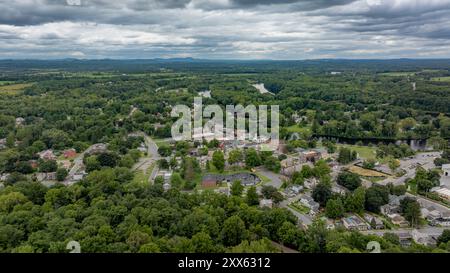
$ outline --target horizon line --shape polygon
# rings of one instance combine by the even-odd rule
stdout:
[[[183,57],[171,57],[165,58],[161,57],[149,58],[78,58],[69,57],[65,58],[0,58],[0,61],[149,61],[164,60],[162,61],[178,60],[183,61],[183,60],[206,61],[319,61],[323,60],[340,61],[379,61],[402,60],[450,60],[450,57],[410,57],[388,58],[338,58],[340,57],[332,58],[322,58],[300,59],[254,59],[222,58],[205,58]]]

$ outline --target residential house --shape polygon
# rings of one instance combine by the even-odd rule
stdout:
[[[441,217],[438,218],[434,220],[435,221],[431,223],[433,224],[446,227],[450,227],[450,212],[448,211],[441,213]]]
[[[260,200],[260,207],[265,207],[272,208],[273,206],[273,201],[270,199],[264,199]]]
[[[56,156],[53,151],[54,150],[48,149],[50,150],[46,150],[39,153],[38,154],[41,159],[48,160],[56,160],[57,157]]]
[[[0,174],[0,181],[7,181],[8,177],[9,179],[10,174],[8,173],[2,173],[4,174]]]
[[[71,168],[72,164],[70,160],[62,160],[58,162],[62,168],[65,168],[63,169],[69,170]]]
[[[148,151],[146,146],[145,143],[141,143],[139,147],[136,149],[142,153],[146,153]]]
[[[400,213],[400,206],[397,205],[387,204],[380,207],[380,213],[386,216],[390,214],[399,213]]]
[[[304,182],[304,187],[308,189],[312,189],[317,185],[319,181],[315,178],[309,178],[311,179],[306,179]]]
[[[87,174],[85,171],[80,171],[82,172],[78,172],[74,174],[71,178],[72,181],[79,181],[83,179]]]
[[[450,213],[449,211],[443,212],[438,211],[432,207],[428,207],[430,208],[423,208],[421,209],[422,215],[430,224],[432,226],[440,226],[449,227],[450,225]]]
[[[288,197],[292,197],[296,196],[301,193],[302,189],[303,191],[303,186],[299,185],[293,185],[288,187],[287,187],[284,192]]]
[[[6,138],[2,138],[4,139],[0,139],[0,149],[5,149],[6,147]]]
[[[299,200],[302,204],[310,209],[310,214],[313,215],[317,214],[319,211],[320,206],[319,203],[315,202],[313,198],[311,196],[307,195],[302,195],[300,199]]]
[[[19,117],[15,119],[15,122],[16,126],[22,126],[24,124],[25,120],[24,118],[20,117]]]
[[[36,176],[37,181],[41,182],[44,181],[52,181],[56,180],[56,172],[51,172],[49,173],[37,173]]]
[[[407,247],[411,245],[412,235],[408,232],[400,232],[402,233],[397,233],[397,235],[399,238],[400,245],[404,247]]]
[[[291,157],[291,156],[285,159],[280,162],[281,167],[281,171],[280,171],[282,174],[290,176],[291,175],[296,171],[302,170],[301,169],[301,167],[297,169],[298,161],[295,157]]]
[[[229,187],[220,187],[214,190],[215,192],[223,194],[227,196],[230,196],[230,191]]]
[[[404,217],[399,214],[395,213],[391,214],[388,214],[387,216],[391,222],[395,225],[397,225],[403,228],[409,226],[409,224]]]
[[[29,160],[29,162],[30,166],[34,169],[37,169],[39,165],[37,160]]]
[[[95,144],[88,148],[89,149],[85,152],[88,154],[98,154],[103,153],[107,151],[107,144],[101,143],[97,143],[99,144]]]
[[[166,191],[167,191],[171,188],[171,184],[167,182],[164,182],[163,186],[163,190]]]
[[[416,229],[414,229],[411,233],[413,239],[416,243],[427,246],[435,246],[437,242],[437,238],[438,238],[440,234],[434,233],[422,232]]]
[[[380,207],[380,210],[382,214],[387,216],[390,214],[396,214],[400,213],[400,201],[404,199],[407,196],[403,195],[404,196],[389,195],[389,203]]]
[[[166,181],[166,183],[170,182],[173,172],[171,171],[166,171],[162,170],[158,172],[157,176],[159,176],[163,177],[165,183]]]
[[[313,163],[321,159],[322,157],[322,155],[320,151],[316,150],[300,150],[299,152],[299,156],[300,162],[304,163],[308,162],[312,162]]]
[[[211,98],[211,90],[206,90],[198,92],[198,96],[199,95],[206,98]]]
[[[337,184],[333,184],[331,189],[333,193],[337,193],[338,194],[345,195],[348,191],[349,193],[349,190],[342,186]]]
[[[364,216],[364,218],[369,224],[372,229],[384,229],[384,224],[382,220],[380,218],[366,213]]]
[[[429,206],[431,207],[425,207],[421,208],[421,216],[426,219],[426,220],[431,221],[440,217],[441,217],[441,212],[437,210],[436,210],[434,206]]]
[[[342,219],[343,226],[348,230],[353,230],[364,231],[369,229],[369,225],[362,220],[361,218],[356,215],[352,215]]]
[[[76,153],[75,149],[70,149],[63,152],[63,154],[64,158],[69,159],[76,157],[77,153]]]
[[[393,195],[389,195],[389,204],[396,206],[400,206],[400,202],[407,196],[405,195],[399,196]]]
[[[77,182],[82,180],[83,179],[84,179],[87,174],[85,171],[78,171],[71,175],[69,175],[66,179],[67,182]],[[71,184],[73,183],[69,183]]]

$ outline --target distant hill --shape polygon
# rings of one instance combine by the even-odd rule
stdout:
[[[125,60],[103,59],[90,60],[74,59],[44,60],[0,60],[0,71],[43,69],[54,69],[72,71],[114,71],[127,72],[150,71],[158,71],[162,69],[168,69],[180,71],[200,71],[204,70],[222,72],[244,72],[249,73],[285,69],[290,70],[309,71],[328,72],[337,71],[341,72],[354,71],[370,71],[377,72],[400,71],[416,71],[426,69],[435,69],[450,70],[450,59],[403,59],[381,60],[357,60],[335,59],[301,60],[220,60],[185,58],[170,58],[168,59],[158,58],[156,59],[133,59]]]

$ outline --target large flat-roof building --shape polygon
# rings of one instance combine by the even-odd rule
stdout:
[[[445,199],[450,200],[450,189],[442,187],[443,188],[439,188],[435,190],[432,190],[440,196],[440,197]]]
[[[450,177],[450,164],[444,164],[443,166],[442,164],[443,175],[446,177]]]

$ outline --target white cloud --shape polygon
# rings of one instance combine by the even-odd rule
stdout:
[[[363,0],[351,1],[305,0],[301,1],[289,0],[277,1],[259,0],[258,5],[245,0],[219,0],[215,1],[201,0],[165,1],[159,0],[147,1],[139,0],[117,1],[95,0],[81,0],[81,6],[69,6],[65,1],[51,0],[20,0],[12,2],[0,0],[0,8],[4,11],[0,19],[0,58],[23,57],[59,57],[96,58],[106,57],[117,58],[141,58],[189,56],[199,58],[262,58],[293,59],[330,57],[349,58],[450,57],[450,0]]]

